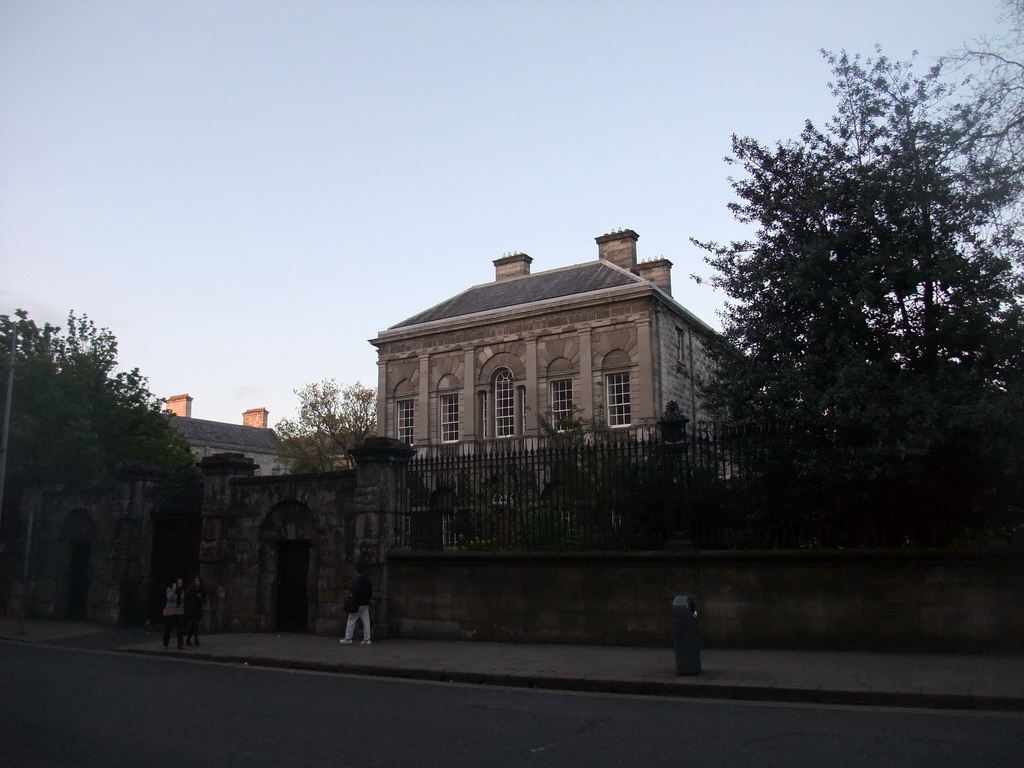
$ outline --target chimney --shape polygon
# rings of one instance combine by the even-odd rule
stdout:
[[[672,262],[662,257],[662,258],[642,262],[638,265],[637,270],[640,277],[651,282],[671,297],[672,293],[671,288],[671,272]]]
[[[166,399],[165,408],[165,412],[182,417],[190,418],[193,398],[186,393],[172,396]]]
[[[269,413],[266,408],[254,408],[246,410],[243,414],[243,425],[246,426],[266,429],[268,425],[268,417]]]
[[[635,273],[637,264],[636,251],[636,240],[640,237],[634,231],[627,229],[594,238],[599,247],[599,260],[607,261],[619,267]]]
[[[522,253],[514,253],[493,261],[496,271],[496,282],[529,275],[532,258],[526,254]]]

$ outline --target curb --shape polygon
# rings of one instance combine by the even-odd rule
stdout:
[[[244,665],[262,668],[296,670],[356,676],[572,692],[724,700],[724,701],[883,707],[1006,712],[1024,712],[1024,698],[934,693],[787,687],[771,684],[763,686],[698,682],[677,683],[660,680],[642,680],[607,678],[575,678],[545,675],[475,672],[380,665],[318,662],[231,654],[215,654],[192,650],[185,654],[168,656],[177,659]],[[115,652],[163,658],[167,652],[128,648]]]

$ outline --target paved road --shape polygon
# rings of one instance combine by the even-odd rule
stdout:
[[[207,636],[201,647],[179,652],[162,648],[159,629],[115,629],[88,623],[0,618],[0,639],[84,649],[121,651],[141,654],[178,655],[192,659],[314,671],[576,691],[795,702],[961,709],[1024,711],[1024,656],[851,653],[773,649],[713,649],[702,651],[702,672],[698,675],[676,675],[671,648],[589,646],[397,639],[366,646],[339,646],[335,638],[283,633],[229,633]]]
[[[0,642],[0,764],[22,768],[139,766],[255,768],[262,766],[401,767],[630,766],[677,768],[688,766],[827,767],[1019,768],[1024,737],[1024,716],[1017,713],[972,713],[810,705],[721,702],[686,699],[569,693],[381,679],[181,660],[181,655],[143,656]]]

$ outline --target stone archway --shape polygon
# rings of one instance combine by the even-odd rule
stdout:
[[[58,614],[72,620],[86,620],[90,618],[89,593],[92,582],[92,560],[95,538],[95,524],[87,511],[83,509],[74,509],[66,518],[61,528],[59,543],[60,548],[59,571],[57,594],[60,606]]]
[[[314,516],[307,506],[297,501],[286,501],[273,506],[260,528],[260,601],[265,627],[279,631],[310,632],[315,625],[319,611],[319,568],[321,535]]]

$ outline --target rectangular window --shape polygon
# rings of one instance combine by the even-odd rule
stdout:
[[[414,439],[414,404],[413,400],[401,400],[396,403],[396,435],[397,439],[407,444],[412,444]]]
[[[605,381],[606,385],[606,398],[608,425],[612,427],[630,426],[631,420],[630,376],[628,372],[608,374]]]
[[[441,524],[442,528],[441,535],[443,549],[448,550],[458,546],[458,538],[456,534],[455,517],[451,514],[444,514],[441,519]]]
[[[442,442],[457,442],[459,439],[459,399],[457,394],[440,395],[440,430]]]
[[[571,379],[552,381],[550,387],[550,408],[552,428],[559,432],[564,431],[571,425],[573,414],[573,388]]]
[[[488,415],[489,411],[488,404],[488,397],[486,392],[480,392],[478,395],[478,415],[479,428],[478,435],[481,439],[489,437],[489,424]]]
[[[686,338],[685,331],[681,328],[676,328],[677,342],[677,354],[676,359],[681,362],[686,360]]]
[[[521,435],[525,434],[526,428],[526,390],[525,386],[519,386],[517,390],[517,432]]]

